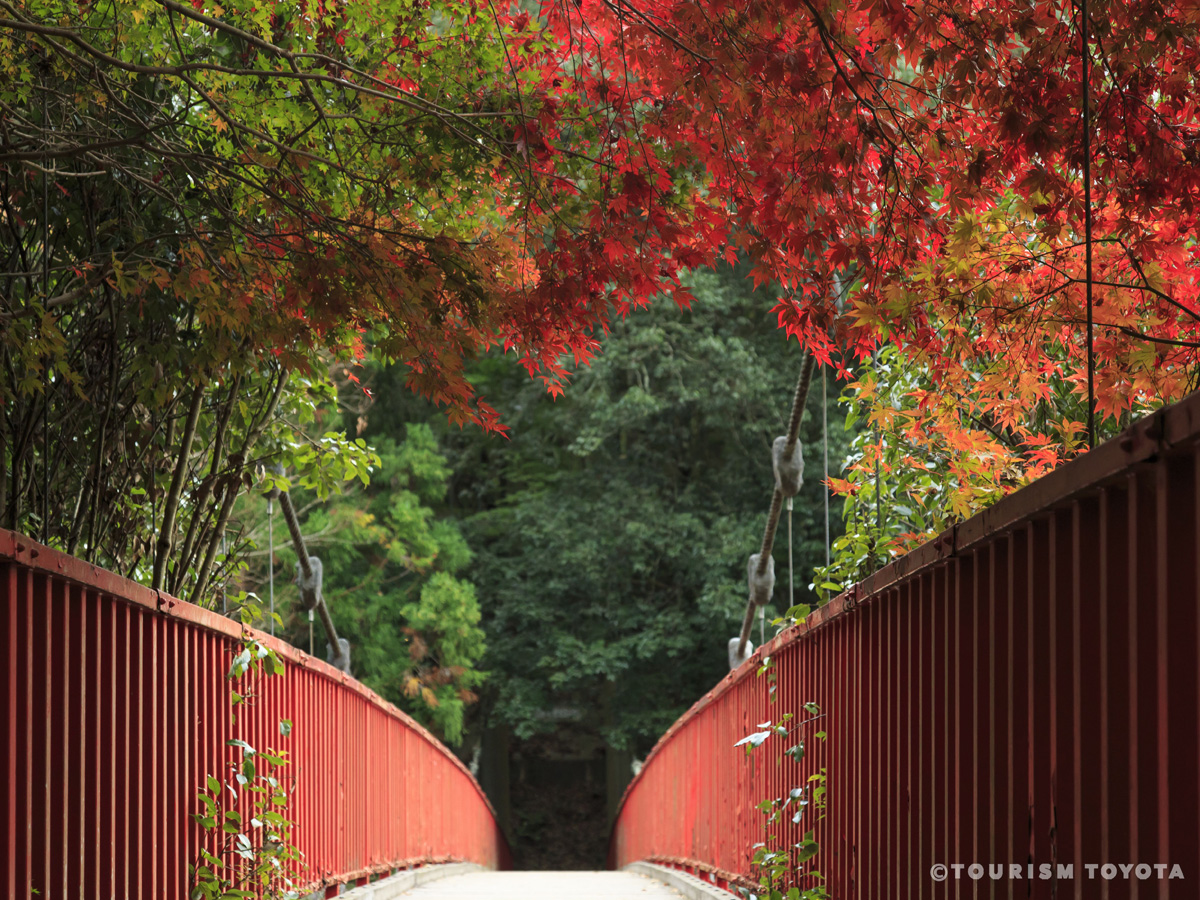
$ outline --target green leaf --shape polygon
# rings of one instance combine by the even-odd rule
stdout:
[[[819,851],[819,846],[812,838],[812,832],[807,832],[805,839],[798,847],[796,857],[797,864],[802,864],[813,858]]]
[[[231,739],[225,742],[227,746],[235,747],[241,749],[245,755],[253,755],[256,751],[246,742],[240,739]]]
[[[761,746],[773,733],[769,730],[753,733],[737,741],[734,746],[739,746],[748,745],[746,748],[748,753],[753,748]]]

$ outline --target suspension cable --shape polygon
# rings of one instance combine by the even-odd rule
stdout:
[[[299,581],[301,589],[301,595],[311,619],[314,610],[320,615],[329,642],[332,664],[343,671],[349,671],[349,660],[320,591],[321,575],[320,559],[309,556],[299,525],[297,517],[288,492],[281,490],[279,494],[280,506],[292,538],[294,547],[298,557]],[[312,648],[310,631],[310,653]]]
[[[313,570],[297,517],[288,492],[281,490],[279,496],[281,509],[295,549],[298,556],[298,563],[305,578],[310,581],[313,577]]]
[[[767,578],[769,570],[773,571],[773,561],[771,555],[778,523],[784,500],[784,491],[777,474],[776,485],[774,490],[761,545],[756,559],[752,557],[750,572],[751,580]],[[816,359],[811,352],[805,357],[794,393],[787,433],[782,449],[781,459],[786,460],[792,459],[798,439],[800,425]],[[756,606],[755,594],[753,590],[748,601],[737,644],[737,659],[741,659],[745,654]]]
[[[1089,59],[1089,39],[1088,0],[1081,0],[1081,53],[1082,75],[1083,158],[1085,233],[1087,378],[1088,404],[1087,422],[1089,451],[1095,447],[1095,420],[1093,310],[1091,159]]]
[[[828,482],[829,477],[828,436],[827,396],[827,372],[823,366],[822,371],[823,392],[822,397],[822,423],[823,465],[824,525],[825,537],[825,565],[827,570],[831,563],[830,518],[830,494]]]
[[[268,520],[268,559],[270,626],[270,635],[275,636],[275,622],[274,573],[273,560],[274,562],[273,543],[273,501],[269,496],[267,500]]]
[[[50,455],[49,408],[51,400],[50,373],[50,360],[48,356],[44,360],[43,377],[42,433],[42,511],[41,534],[43,544],[49,544],[49,501]],[[43,301],[50,297],[50,253],[48,185],[50,165],[49,158],[44,152],[42,176],[42,236]],[[44,69],[41,77],[43,129],[49,133],[46,80]],[[151,496],[153,500],[153,484],[151,484]]]
[[[787,500],[788,522],[788,558],[789,580],[789,609],[795,605],[794,600],[794,576],[793,553],[793,498],[789,497]]]

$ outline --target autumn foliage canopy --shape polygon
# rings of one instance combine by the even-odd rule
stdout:
[[[725,260],[749,260],[756,281],[781,284],[778,325],[852,383],[876,427],[945,462],[971,491],[1007,490],[1076,452],[1086,420],[1085,131],[1090,141],[1096,410],[1104,423],[1177,397],[1195,385],[1200,318],[1196,243],[1200,174],[1196,71],[1200,71],[1200,8],[1190,0],[1092,3],[1086,49],[1079,9],[1067,2],[894,2],[890,0],[573,0],[509,6],[453,0],[77,1],[68,12],[45,0],[0,0],[0,158],[8,183],[4,222],[35,227],[44,172],[66,203],[103,177],[111,208],[158,200],[152,233],[104,234],[56,247],[53,284],[9,278],[5,314],[14,322],[18,296],[45,330],[100,284],[117,288],[129,304],[168,291],[210,332],[239,335],[293,368],[320,351],[359,353],[365,342],[411,369],[410,386],[448,405],[453,419],[504,428],[466,379],[465,362],[493,344],[515,351],[551,391],[560,391],[569,358],[588,359],[608,319],[665,291],[686,305],[685,272]],[[884,391],[868,362],[889,343],[916,376],[900,397]],[[53,341],[24,350],[19,327],[6,324],[10,355],[52,353]],[[1089,61],[1090,120],[1081,106],[1084,53]]]

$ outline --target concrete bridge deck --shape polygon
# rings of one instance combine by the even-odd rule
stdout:
[[[472,863],[448,863],[404,870],[372,883],[354,888],[340,895],[340,900],[496,900],[739,900],[736,895],[683,871],[643,861],[631,864],[621,871],[490,871]],[[316,900],[323,895],[319,892],[304,899]]]
[[[474,872],[455,876],[420,885],[400,895],[403,900],[495,900],[680,900],[684,896],[656,879],[630,872],[594,871],[555,872],[551,871],[506,871],[502,872]]]

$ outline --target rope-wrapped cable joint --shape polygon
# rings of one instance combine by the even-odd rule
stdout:
[[[802,447],[799,441],[792,442],[790,455],[788,451],[788,440],[786,436],[778,436],[772,444],[772,461],[776,488],[789,500],[797,495],[803,483],[804,464]]]
[[[322,585],[323,577],[323,565],[320,559],[314,556],[307,556],[308,566],[302,566],[300,560],[296,562],[296,576],[295,581],[299,589],[302,603],[305,609],[311,611],[317,609],[319,605],[323,604]]]
[[[738,649],[741,642],[740,637],[734,637],[729,640],[727,647],[729,667],[731,671],[737,668],[748,660],[753,653],[755,649],[754,645],[748,641]]]
[[[775,583],[775,570],[773,557],[768,554],[764,564],[760,564],[760,554],[756,553],[749,557],[747,569],[748,577],[749,600],[752,605],[762,607],[770,601]]]

